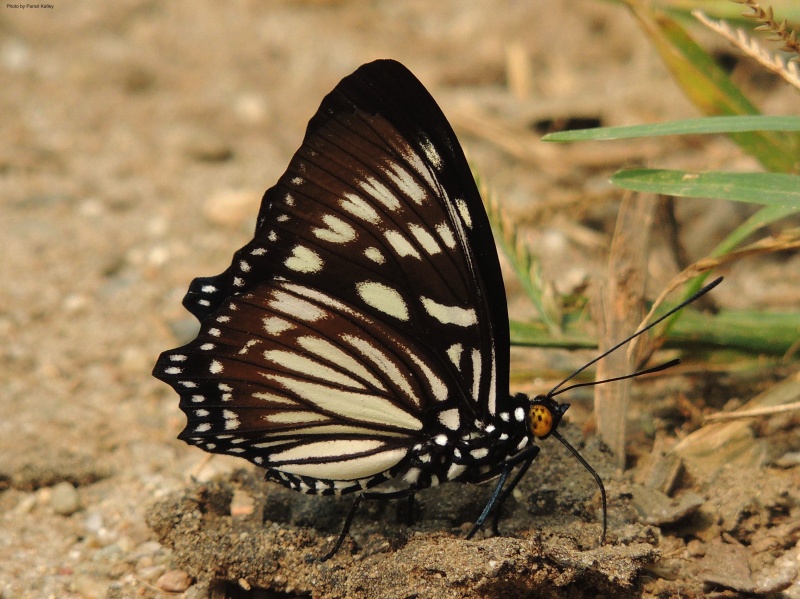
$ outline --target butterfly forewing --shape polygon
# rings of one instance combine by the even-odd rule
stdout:
[[[287,171],[264,196],[254,239],[237,253],[230,267],[219,276],[195,280],[183,303],[202,321],[199,337],[182,348],[162,354],[154,373],[177,389],[189,421],[181,437],[210,451],[237,454],[265,467],[312,478],[359,481],[390,470],[402,461],[409,449],[431,435],[428,421],[436,416],[455,432],[464,422],[493,415],[508,390],[508,329],[502,280],[487,218],[459,144],[437,105],[412,74],[396,62],[380,61],[364,66],[343,81],[324,99]]]

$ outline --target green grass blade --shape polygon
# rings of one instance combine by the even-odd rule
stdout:
[[[724,310],[714,314],[703,313],[690,309],[683,309],[681,318],[675,322],[665,335],[664,348],[687,349],[705,349],[712,348],[733,350],[761,355],[782,356],[791,349],[800,337],[800,312],[762,312],[743,310]],[[510,323],[511,343],[515,345],[569,349],[597,349],[597,341],[580,330],[580,322],[570,322],[563,335],[557,336],[550,334],[542,323],[511,321]]]
[[[750,311],[721,311],[714,315],[702,313],[692,310],[684,310],[683,317],[674,324],[667,336],[666,347],[681,347],[695,343],[711,347],[738,350],[756,354],[779,356],[785,355],[800,338],[800,313],[796,312],[774,313]]]
[[[564,131],[551,133],[542,137],[542,141],[563,142],[586,141],[599,141],[675,135],[717,134],[762,131],[800,131],[800,116],[779,116],[749,115],[747,116],[725,116],[707,117],[652,124],[617,127],[610,127]]]
[[[800,176],[779,173],[758,173],[696,172],[660,169],[627,169],[615,173],[611,178],[611,182],[620,187],[631,190],[683,197],[704,198],[714,198],[800,210]]]

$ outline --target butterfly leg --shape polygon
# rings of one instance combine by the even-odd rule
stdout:
[[[409,497],[412,502],[415,493],[415,489],[406,489],[402,490],[382,493],[380,492],[370,492],[360,493],[356,498],[345,520],[343,528],[332,549],[319,560],[324,562],[333,557],[341,547],[348,533],[355,515],[362,501],[367,500],[383,500],[400,499]]]
[[[495,536],[501,536],[498,527],[504,503],[519,483],[531,465],[538,452],[534,452],[532,456],[524,461],[512,480],[505,488],[500,496],[497,500],[494,515],[492,521],[492,534]]]
[[[476,521],[473,527],[467,535],[466,539],[472,538],[477,531],[481,528],[493,508],[497,507],[497,512],[493,520],[493,532],[496,532],[497,524],[499,521],[499,513],[503,503],[517,485],[539,452],[539,446],[532,446],[527,450],[519,454],[505,464],[493,492],[484,509]],[[515,467],[522,462],[520,470],[512,480],[505,492],[503,492],[503,488],[509,476]]]
[[[406,506],[400,504],[398,507],[398,522],[403,524],[410,525],[415,522],[415,491],[408,494]]]

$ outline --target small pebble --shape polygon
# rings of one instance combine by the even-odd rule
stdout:
[[[261,95],[248,93],[238,95],[234,103],[234,110],[236,115],[244,122],[251,124],[256,124],[264,122],[269,114],[269,109],[265,98]]]
[[[87,513],[84,524],[88,532],[96,534],[102,529],[104,525],[102,513],[96,511],[92,511]]]
[[[80,499],[77,491],[73,485],[67,482],[61,482],[53,487],[49,502],[53,510],[58,514],[66,516],[73,514],[80,509]]]
[[[71,577],[71,590],[79,596],[88,599],[103,599],[106,595],[108,584],[108,580],[83,573],[76,574]]]
[[[162,575],[156,582],[156,586],[160,589],[167,592],[183,592],[191,586],[192,580],[190,576],[185,572],[181,570],[169,570]]]
[[[232,147],[219,137],[206,132],[193,131],[187,134],[184,139],[184,150],[187,156],[197,161],[214,163],[219,162],[223,162],[230,159],[234,156],[234,151]]]
[[[688,542],[686,548],[687,553],[689,557],[701,557],[705,555],[706,551],[705,544],[697,539],[693,539]]]
[[[22,496],[14,508],[13,512],[18,515],[28,514],[33,508],[37,502],[37,495],[34,493],[28,493]],[[2,599],[1,595],[0,599]]]
[[[800,464],[800,452],[786,452],[781,457],[776,460],[775,465],[782,468],[792,468]]]
[[[157,579],[160,580],[166,573],[166,566],[162,565],[158,565],[141,567],[137,565],[136,572],[138,578],[146,581],[151,582]]]

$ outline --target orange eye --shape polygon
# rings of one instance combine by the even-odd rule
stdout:
[[[530,429],[533,435],[537,437],[544,437],[551,433],[553,423],[553,416],[550,410],[541,405],[532,405],[529,412]]]

